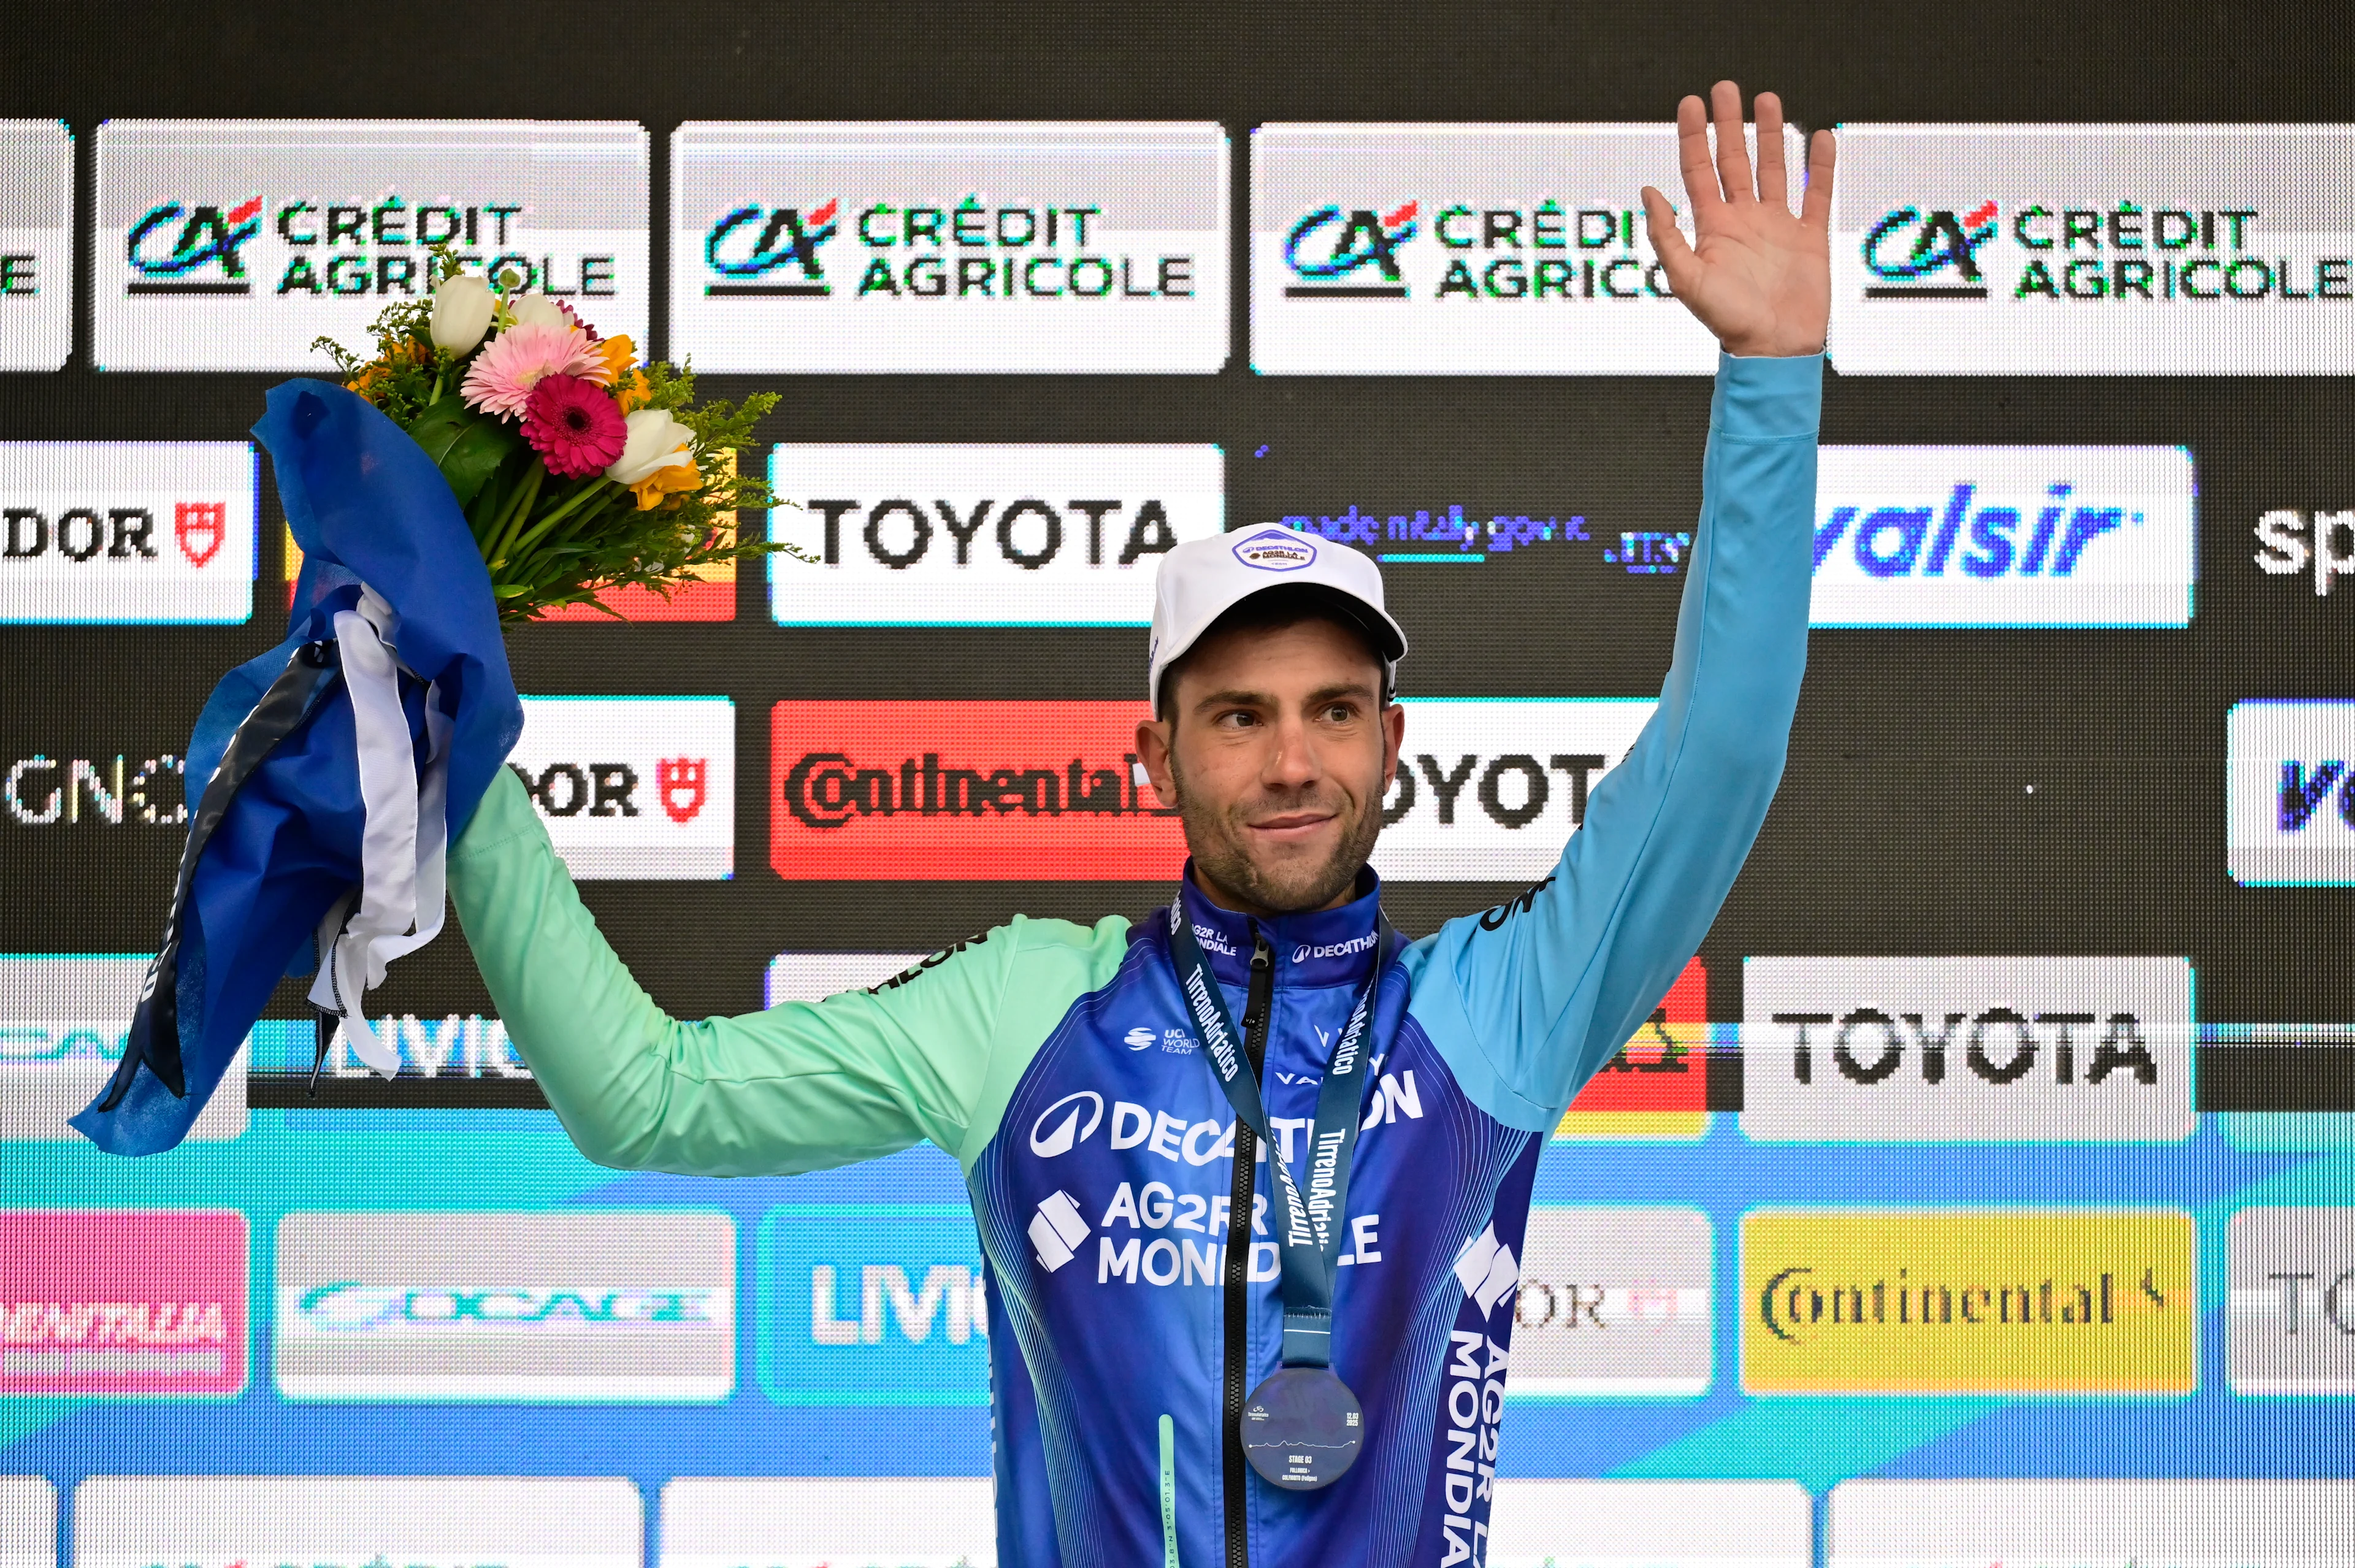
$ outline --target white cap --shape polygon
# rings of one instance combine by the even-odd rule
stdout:
[[[1187,652],[1227,610],[1256,593],[1287,587],[1316,586],[1339,595],[1352,603],[1336,606],[1351,615],[1383,664],[1386,697],[1395,683],[1396,665],[1408,648],[1404,634],[1384,608],[1382,578],[1374,560],[1360,552],[1281,526],[1268,525],[1188,541],[1166,552],[1158,566],[1149,654],[1148,699],[1157,706],[1160,682],[1167,668]]]

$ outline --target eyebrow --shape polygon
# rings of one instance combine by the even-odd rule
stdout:
[[[1241,688],[1229,688],[1204,695],[1191,708],[1198,713],[1219,706],[1241,706],[1273,708],[1279,706],[1268,694]],[[1338,683],[1317,689],[1305,699],[1305,706],[1314,706],[1346,697],[1372,699],[1374,688],[1361,681]]]

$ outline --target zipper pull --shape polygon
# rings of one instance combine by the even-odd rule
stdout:
[[[1272,949],[1265,936],[1253,923],[1252,929],[1255,944],[1250,961],[1252,978],[1247,993],[1247,1011],[1242,1022],[1247,1036],[1261,1026],[1267,988],[1263,983],[1269,978],[1272,971]]]

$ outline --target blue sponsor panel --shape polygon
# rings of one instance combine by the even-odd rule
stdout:
[[[989,1303],[972,1214],[961,1205],[816,1204],[773,1208],[761,1221],[757,1244],[758,1381],[770,1399],[781,1404],[876,1407],[986,1405],[988,1397]]]

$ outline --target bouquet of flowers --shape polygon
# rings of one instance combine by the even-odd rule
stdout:
[[[693,406],[694,377],[660,363],[637,365],[630,337],[602,336],[567,304],[541,294],[514,294],[512,273],[490,280],[463,272],[443,248],[428,261],[432,296],[389,307],[376,321],[374,356],[364,360],[327,337],[315,340],[345,373],[345,385],[395,421],[440,467],[489,571],[501,620],[530,620],[555,607],[584,602],[614,615],[597,597],[606,588],[638,584],[666,596],[698,567],[794,547],[735,539],[735,511],[771,505],[766,484],[738,473],[733,455],[778,400],[774,393]]]
[[[736,538],[735,511],[769,505],[768,486],[738,472],[735,457],[776,397],[695,405],[690,374],[637,361],[627,337],[602,336],[564,304],[467,273],[439,251],[428,269],[431,295],[384,311],[366,360],[323,338],[343,381],[298,379],[272,388],[255,435],[270,456],[289,529],[304,555],[284,642],[220,679],[185,752],[190,825],[158,953],[144,984],[123,1059],[106,1090],[71,1123],[101,1148],[152,1154],[178,1144],[234,1058],[283,976],[316,972],[308,996],[324,1017],[337,1019],[354,1053],[385,1077],[399,1071],[400,1052],[370,1028],[360,1005],[391,961],[438,935],[445,906],[445,856],[521,733],[522,714],[506,661],[501,627],[633,584],[666,595],[701,566],[787,548]]]

